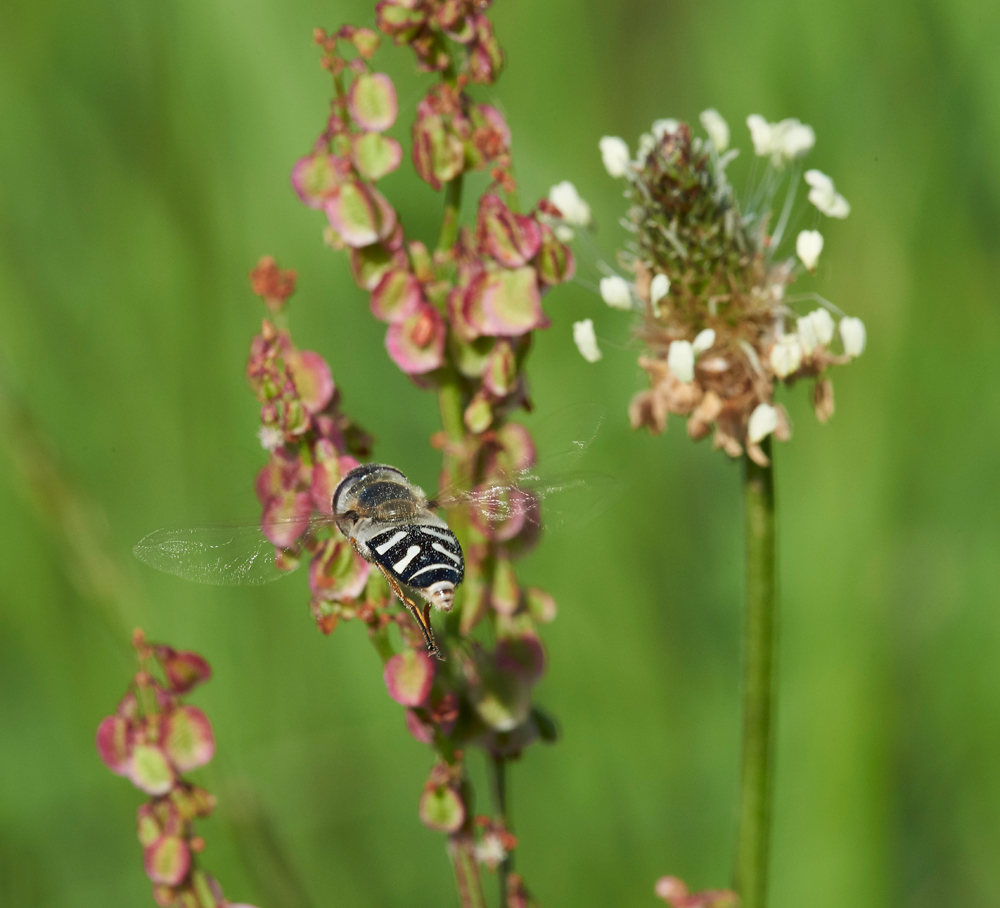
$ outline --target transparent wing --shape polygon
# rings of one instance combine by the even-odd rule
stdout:
[[[160,571],[202,584],[233,586],[262,585],[285,576],[293,569],[292,562],[282,569],[276,565],[276,556],[283,551],[265,537],[265,530],[274,538],[290,537],[302,525],[302,521],[275,521],[264,524],[255,522],[210,525],[199,527],[165,528],[154,531],[141,539],[133,548],[133,553],[138,560]],[[330,516],[320,515],[309,520],[300,538],[306,539],[331,526],[334,522]]]
[[[452,486],[442,491],[432,504],[445,509],[467,507],[477,522],[491,528],[510,527],[509,531],[500,530],[501,538],[527,522],[550,530],[565,526],[584,526],[603,512],[624,488],[622,480],[600,472],[579,469],[578,465],[597,437],[604,418],[604,411],[589,405],[572,405],[545,418],[538,432],[538,463],[526,469],[506,472],[492,469],[487,480],[470,490]]]

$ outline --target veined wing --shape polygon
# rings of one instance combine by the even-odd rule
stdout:
[[[141,539],[133,548],[133,553],[138,560],[160,571],[202,584],[232,586],[260,585],[285,577],[294,567],[278,568],[275,558],[282,550],[269,541],[265,534],[280,537],[293,535],[303,521],[287,520],[273,521],[263,524],[259,521],[252,523],[220,524],[198,527],[165,528],[154,531]],[[307,539],[333,525],[333,518],[327,515],[318,515],[309,519],[299,539]]]
[[[604,473],[579,469],[578,465],[596,439],[604,417],[603,411],[590,405],[570,405],[547,418],[539,432],[538,462],[524,469],[509,471],[491,468],[485,479],[470,490],[457,485],[444,489],[432,505],[446,509],[465,507],[472,512],[474,520],[499,532],[501,539],[514,534],[526,523],[551,529],[569,525],[582,526],[603,512],[614,499],[623,486],[621,481]]]

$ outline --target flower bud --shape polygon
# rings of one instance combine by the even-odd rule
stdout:
[[[864,324],[858,317],[846,317],[841,319],[839,327],[840,334],[845,354],[851,357],[859,357],[866,347],[866,332]]]
[[[137,744],[133,750],[129,776],[134,785],[149,794],[156,796],[165,794],[173,787],[175,779],[174,771],[165,753],[160,747],[150,744]]]
[[[370,306],[372,312],[379,320],[390,323],[403,322],[418,312],[424,301],[420,285],[415,276],[406,270],[390,270],[384,276],[371,295]]]
[[[307,155],[297,161],[291,172],[291,181],[294,189],[302,201],[311,208],[322,209],[341,181],[347,176],[336,157],[325,154]]]
[[[414,314],[402,321],[390,324],[385,339],[385,345],[393,361],[407,374],[423,374],[439,368],[443,364],[446,333],[444,321],[435,307],[427,303],[422,303]]]
[[[279,548],[291,548],[306,529],[312,512],[312,497],[307,491],[287,492],[272,497],[264,506],[261,525],[263,535],[274,545]]]
[[[495,194],[489,193],[481,197],[478,214],[477,237],[484,251],[507,268],[516,268],[524,265],[533,258],[538,251],[541,243],[541,233],[538,225],[533,218],[515,214]]]
[[[465,410],[463,416],[463,420],[468,430],[474,434],[480,434],[489,428],[493,420],[493,410],[490,402],[485,392],[481,391],[475,394]]]
[[[405,251],[401,249],[392,249],[384,243],[377,243],[368,246],[350,249],[350,262],[352,274],[357,285],[364,290],[372,291],[390,268],[405,270],[408,264]]]
[[[465,144],[460,136],[447,127],[442,117],[436,114],[422,114],[418,112],[418,116],[412,127],[412,157],[414,166],[419,176],[435,190],[440,190],[444,183],[454,178],[463,171],[466,157]]]
[[[191,856],[187,842],[179,836],[162,836],[144,850],[144,865],[147,876],[155,883],[171,886],[179,885],[188,874],[191,864]]]
[[[435,669],[433,661],[424,651],[408,648],[401,653],[394,655],[387,661],[384,671],[384,680],[390,697],[402,706],[415,707],[423,705],[429,696],[434,677]]]
[[[463,310],[466,322],[479,335],[504,336],[519,336],[537,328],[545,328],[550,324],[541,307],[541,301],[534,268],[523,267],[489,272],[485,272],[471,282],[466,292]]]
[[[694,378],[694,363],[695,357],[692,344],[687,341],[681,340],[672,342],[668,348],[667,365],[679,382],[690,383]]]
[[[573,339],[581,355],[587,362],[594,363],[600,360],[603,355],[598,345],[592,319],[586,319],[573,323]]]
[[[163,729],[162,741],[163,747],[173,766],[180,772],[186,772],[207,764],[213,756],[215,751],[214,735],[208,718],[202,711],[192,706],[180,706],[167,716]]]
[[[395,211],[378,191],[358,181],[343,183],[326,202],[325,209],[330,224],[348,246],[355,248],[364,247],[388,238],[396,228],[397,220]]]
[[[376,21],[379,29],[384,33],[392,37],[397,44],[410,42],[417,34],[427,17],[427,11],[421,4],[411,3],[406,0],[381,0],[376,5]]]
[[[778,427],[778,413],[775,407],[766,403],[760,403],[751,414],[748,425],[748,439],[751,444],[757,444]]]
[[[503,398],[511,392],[515,384],[517,376],[517,361],[510,341],[501,341],[496,343],[488,359],[483,377],[483,386],[491,394],[498,398]]]
[[[627,311],[632,308],[630,285],[625,279],[616,275],[600,279],[600,293],[605,303],[611,307]]]
[[[100,759],[113,772],[119,775],[128,776],[131,770],[134,733],[130,722],[120,715],[105,717],[97,728],[96,745]]]
[[[209,663],[202,657],[196,653],[188,651],[175,652],[168,647],[164,647],[170,652],[164,654],[161,660],[164,670],[173,692],[179,694],[185,693],[192,689],[199,684],[206,682],[211,678],[212,672]]]
[[[631,161],[628,145],[620,137],[604,136],[599,142],[599,147],[602,157],[602,161],[609,175],[615,178],[623,177],[628,173]]]
[[[320,412],[327,406],[332,398],[335,388],[331,372],[327,363],[317,352],[305,351],[291,351],[287,358],[287,365],[295,385],[295,389],[304,409],[311,414]]]
[[[355,138],[352,144],[352,161],[357,170],[368,179],[374,182],[396,170],[402,161],[403,151],[399,142],[392,138],[384,136],[377,132],[369,132]]]
[[[796,242],[796,253],[808,271],[814,271],[824,244],[823,236],[817,230],[803,230],[798,234]]]
[[[348,107],[352,118],[362,129],[372,132],[383,132],[394,124],[398,111],[397,95],[391,78],[383,73],[362,73],[355,78],[348,93]]]
[[[325,541],[319,551],[312,559],[309,570],[309,581],[310,589],[316,599],[323,601],[349,601],[361,596],[367,584],[370,571],[370,566],[343,537],[338,536]]]
[[[558,234],[558,228],[564,225],[558,225],[556,231],[542,223],[539,227],[541,235],[541,245],[534,262],[540,280],[547,285],[553,285],[565,282],[572,279],[575,269],[575,259],[570,249],[565,244]]]
[[[419,801],[419,816],[424,825],[433,830],[450,834],[459,831],[465,820],[466,812],[464,804],[458,793],[447,785],[426,788]]]

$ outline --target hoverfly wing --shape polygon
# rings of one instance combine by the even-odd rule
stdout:
[[[262,585],[286,576],[294,567],[278,568],[275,556],[283,550],[275,545],[266,537],[304,540],[333,524],[332,516],[318,515],[305,522],[301,520],[282,520],[208,525],[199,527],[163,528],[146,535],[133,547],[133,554],[141,562],[160,571],[197,583],[224,586],[243,586]]]
[[[569,526],[583,527],[604,512],[616,498],[623,486],[622,480],[596,471],[572,470],[556,472],[530,470],[493,479],[468,491],[453,486],[432,502],[430,506],[446,509],[467,508],[479,523],[494,527],[529,524],[553,530]]]

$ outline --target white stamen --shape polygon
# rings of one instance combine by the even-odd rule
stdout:
[[[594,363],[602,359],[602,353],[598,347],[592,319],[586,319],[573,323],[573,338],[579,352],[587,362]]]

